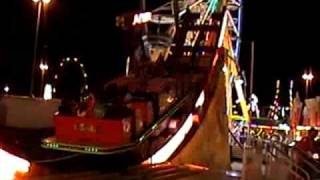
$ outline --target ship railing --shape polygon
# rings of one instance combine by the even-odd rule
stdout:
[[[168,118],[174,114],[187,102],[189,98],[191,98],[192,93],[191,93],[187,95],[175,104],[171,107],[173,108],[168,108],[169,110],[165,113],[158,119],[156,119],[152,122],[156,122],[150,127],[152,128],[148,128],[148,130],[142,134],[138,140],[138,143],[141,143],[148,139],[153,134],[154,130],[158,129],[163,122]]]

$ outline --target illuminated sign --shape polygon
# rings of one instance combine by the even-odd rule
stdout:
[[[132,25],[140,24],[148,22],[152,19],[152,13],[150,12],[144,12],[146,13],[142,13],[136,14],[134,15],[134,19]]]

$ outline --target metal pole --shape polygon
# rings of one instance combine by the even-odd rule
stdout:
[[[251,61],[250,76],[250,89],[249,93],[250,92],[249,96],[252,94],[253,90],[253,82],[254,66],[254,43],[252,40],[251,45]]]
[[[141,10],[143,13],[146,12],[146,0],[140,0],[140,6]],[[144,30],[145,32],[143,33],[147,34],[148,32],[148,27],[146,22],[144,25]]]
[[[308,97],[309,84],[309,80],[307,78],[306,82],[305,91],[306,91],[306,95],[305,99],[309,98]]]
[[[43,90],[44,88],[44,79],[45,71],[43,68],[41,71],[41,82],[40,89],[40,93],[39,97],[42,97],[44,92]]]
[[[40,0],[38,3],[38,9],[37,20],[35,36],[34,48],[33,55],[32,70],[31,75],[31,79],[30,90],[29,94],[31,98],[33,96],[34,84],[35,69],[36,65],[37,57],[37,52],[38,40],[39,30],[41,15],[42,3]]]

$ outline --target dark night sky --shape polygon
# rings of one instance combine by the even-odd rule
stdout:
[[[298,3],[294,4],[287,0],[280,3],[274,0],[267,3],[255,0],[245,0],[244,9],[242,47],[242,54],[240,62],[249,77],[248,65],[250,60],[250,41],[255,41],[256,48],[255,55],[255,79],[254,90],[263,104],[271,103],[275,90],[275,79],[281,79],[283,85],[280,90],[284,91],[283,97],[287,95],[289,79],[296,79],[297,89],[302,91],[303,82],[300,77],[306,67],[313,66],[315,78],[313,83],[318,85],[318,74],[320,70],[317,61],[317,44],[313,45],[310,43],[319,41],[316,25],[316,7],[310,7],[306,4]],[[57,65],[61,57],[70,56],[78,56],[85,65],[89,76],[89,85],[98,86],[104,81],[123,71],[125,56],[123,46],[124,39],[119,30],[114,26],[115,15],[138,8],[139,0],[122,0],[96,1],[92,2],[75,0],[52,0],[46,15],[46,21],[41,22],[47,26],[41,28],[39,51],[44,44],[48,44],[48,50],[50,65]],[[28,94],[31,68],[36,15],[36,7],[31,0],[10,0],[1,4],[0,20],[1,24],[0,35],[0,89],[6,83],[12,86],[13,92],[21,94]],[[149,0],[148,2],[160,3],[160,0]]]

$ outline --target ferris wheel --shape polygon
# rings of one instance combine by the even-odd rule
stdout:
[[[76,57],[70,58],[72,57],[68,57],[62,59],[59,64],[59,67],[56,74],[54,75],[53,88],[52,92],[56,98],[71,98],[76,99],[82,101],[89,93],[89,87],[87,82],[87,78],[88,76],[83,63],[79,62],[81,61]]]

